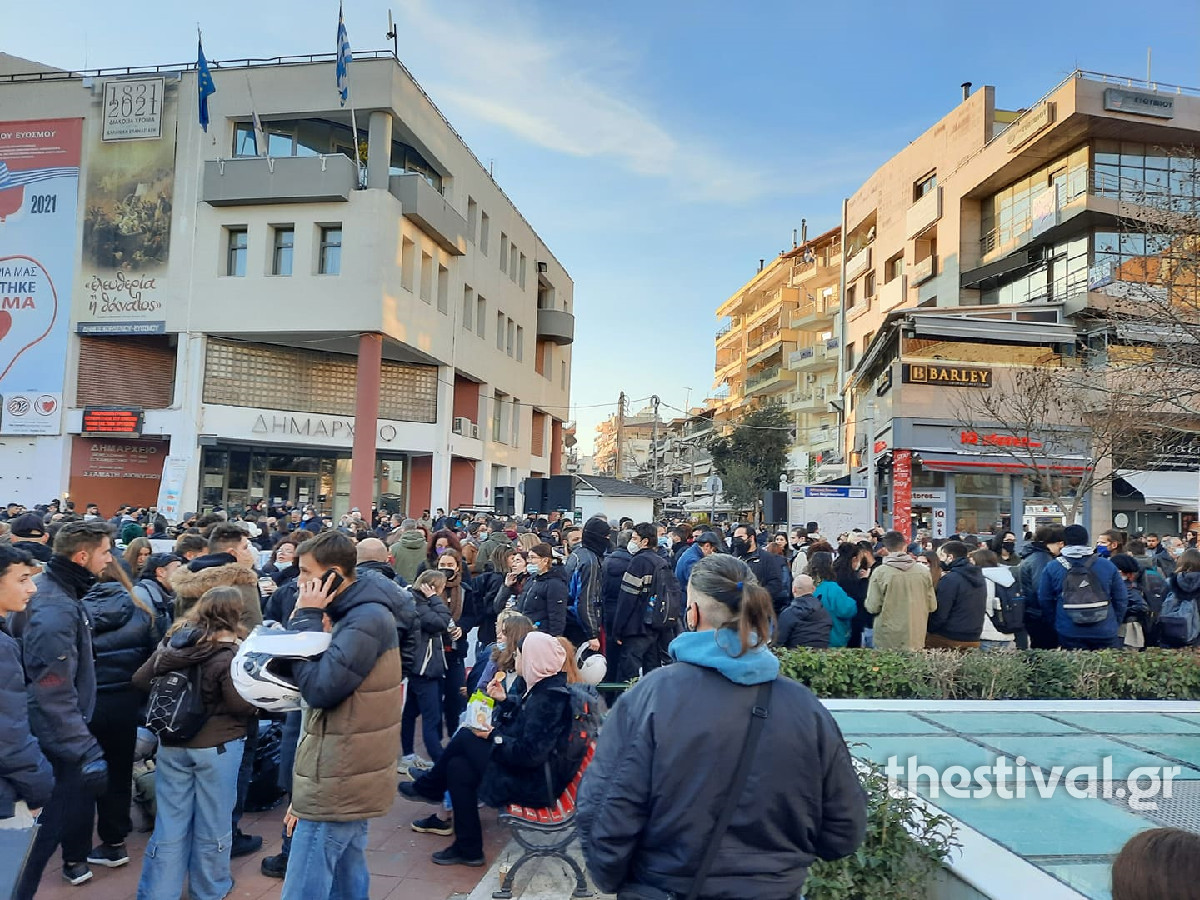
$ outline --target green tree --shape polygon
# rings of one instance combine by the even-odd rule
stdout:
[[[723,435],[710,442],[709,449],[716,469],[722,480],[725,499],[737,509],[756,509],[764,491],[777,489],[780,477],[786,470],[788,448],[791,443],[792,421],[780,403],[772,403],[750,410]]]

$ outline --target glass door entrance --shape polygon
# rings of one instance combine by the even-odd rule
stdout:
[[[318,476],[313,474],[272,472],[268,476],[268,492],[271,505],[280,505],[286,502],[296,506],[316,505],[318,500]]]

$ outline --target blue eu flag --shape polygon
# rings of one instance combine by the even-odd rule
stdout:
[[[197,79],[198,91],[199,123],[206,133],[210,120],[208,105],[208,97],[216,92],[215,87],[202,46],[202,40],[198,39]]]

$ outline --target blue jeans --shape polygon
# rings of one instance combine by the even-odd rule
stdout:
[[[368,820],[341,822],[322,822],[300,819],[294,830],[281,900],[369,900],[369,875],[366,858]]]
[[[220,900],[232,890],[233,882],[230,871],[231,819],[236,798],[237,777],[246,741],[239,739],[215,748],[191,749],[183,747],[159,746],[155,777],[157,812],[154,831],[146,849],[136,900],[155,900],[180,896],[187,878],[191,900]]]
[[[417,718],[421,718],[423,740],[430,760],[436,762],[442,754],[441,729],[443,709],[441,691],[441,680],[417,675],[409,675],[401,726],[402,754],[407,755],[414,752],[416,723]]]

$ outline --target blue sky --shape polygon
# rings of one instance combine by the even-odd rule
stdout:
[[[792,230],[806,217],[811,235],[838,224],[841,201],[882,163],[958,103],[962,81],[996,85],[998,106],[1017,109],[1034,101],[1075,68],[1145,77],[1147,47],[1152,47],[1155,79],[1200,87],[1200,3],[1190,0],[1154,4],[1147,15],[1130,2],[1044,0],[1005,7],[952,2],[683,2],[612,0],[598,5],[561,0],[395,0],[400,56],[503,186],[574,278],[577,320],[572,394],[585,453],[596,423],[614,410],[621,389],[635,400],[656,393],[675,408],[702,398],[712,389],[714,308],[753,275],[759,262],[790,246]],[[337,2],[214,0],[201,4],[58,0],[29,6],[0,42],[3,51],[72,69],[191,60],[198,17],[209,59],[333,52]],[[352,46],[362,50],[386,47],[387,0],[346,0],[346,19]]]

